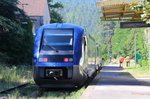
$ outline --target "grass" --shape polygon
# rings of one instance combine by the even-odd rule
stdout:
[[[82,87],[81,89],[73,91],[59,90],[53,90],[45,91],[41,93],[41,89],[38,86],[32,84],[35,84],[33,81],[33,77],[32,66],[23,65],[15,66],[9,66],[5,64],[0,64],[0,91],[16,86],[24,83],[28,82],[32,83],[31,85],[27,86],[22,89],[23,88],[17,89],[15,90],[5,94],[1,94],[0,97],[1,98],[18,99],[36,99],[34,98],[43,99],[79,99],[82,93],[84,92],[85,88],[86,87]]]
[[[84,87],[82,88],[76,92],[72,92],[69,96],[68,95],[66,99],[79,99],[79,98],[82,94],[84,92],[85,88]]]
[[[18,90],[12,91],[14,92],[9,93],[10,95],[9,94],[9,99],[17,99],[15,98],[24,99],[37,99],[35,98],[42,99],[79,99],[82,93],[83,93],[85,89],[83,86],[81,89],[69,92],[71,91],[67,90],[50,90],[42,92],[41,93],[41,89],[39,87],[35,86],[28,86],[28,87]]]
[[[146,62],[141,64],[143,65],[141,66],[138,64],[135,65],[135,64],[134,60],[131,60],[130,65],[129,67],[126,66],[126,62],[123,63],[123,65],[124,71],[128,72],[133,76],[136,78],[150,78],[150,66],[148,65],[150,65],[148,61],[147,60],[147,64]],[[112,63],[117,64],[118,64],[119,67],[119,63],[118,60],[114,60],[116,59],[112,60]],[[120,75],[127,75],[129,74],[123,73]]]
[[[124,70],[130,73],[136,78],[150,78],[150,69],[149,65],[145,65],[141,66],[138,64],[135,65],[133,60],[132,62],[131,60],[130,67],[125,67],[125,63],[124,66]]]
[[[32,81],[32,66],[21,65],[19,66],[9,66],[4,64],[0,64],[0,91],[16,86],[24,83]]]

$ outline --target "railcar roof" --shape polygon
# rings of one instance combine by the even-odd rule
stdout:
[[[69,28],[77,29],[81,30],[79,29],[83,30],[84,28],[83,27],[72,24],[62,23],[52,23],[54,24],[50,24],[42,26],[44,29],[47,28],[57,28],[55,29],[60,28]]]
[[[54,24],[49,24],[41,26],[36,32],[35,34],[37,34],[35,36],[37,37],[38,36],[39,38],[42,33],[44,29],[74,29],[74,33],[77,34],[75,33],[79,34],[77,33],[81,34],[79,33],[84,34],[84,28],[80,26],[72,24],[62,23],[52,23]]]
[[[80,26],[72,24],[62,23],[54,23],[52,24],[48,24],[40,27],[36,32],[36,36],[40,36],[42,33],[44,29],[74,29],[75,33],[81,33],[81,35],[84,31],[84,28]]]
[[[54,23],[52,24],[48,24],[40,27],[36,32],[36,36],[40,36],[42,33],[44,29],[74,29],[74,33],[77,34],[75,33],[79,34],[77,33],[81,34],[79,33],[84,34],[84,28],[80,26],[72,24],[62,23]]]

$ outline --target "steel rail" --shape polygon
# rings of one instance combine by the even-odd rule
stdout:
[[[24,87],[30,84],[28,83],[24,83],[26,84],[22,84],[8,89],[1,91],[0,90],[0,94],[1,94],[14,90],[18,88]]]

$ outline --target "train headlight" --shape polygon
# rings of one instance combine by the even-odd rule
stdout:
[[[73,58],[64,58],[64,62],[73,62]]]
[[[39,62],[48,62],[48,58],[39,58]]]
[[[64,58],[64,62],[68,62],[70,60],[68,58]]]
[[[44,58],[43,60],[44,62],[48,62],[48,58]]]
[[[73,58],[69,58],[69,62],[73,62]]]

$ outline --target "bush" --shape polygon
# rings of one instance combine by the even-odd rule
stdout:
[[[140,59],[138,62],[141,67],[147,67],[149,65],[148,60],[144,60]]]
[[[142,66],[147,67],[148,65],[148,60],[142,60]]]

